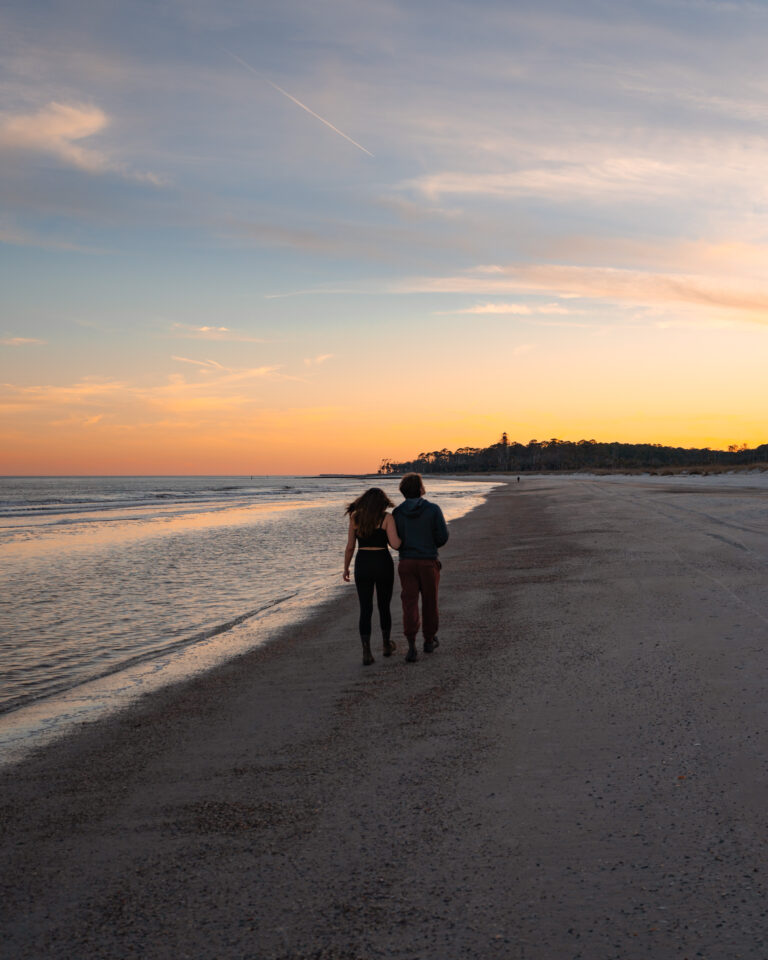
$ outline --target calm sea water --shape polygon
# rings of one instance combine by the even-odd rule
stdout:
[[[340,577],[346,530],[343,506],[370,485],[381,485],[398,503],[397,481],[286,477],[230,478],[222,477],[132,478],[0,478],[0,712],[7,717],[26,705],[182,649],[191,649],[246,622],[277,623],[280,615],[298,616],[342,587]],[[449,521],[475,507],[493,484],[476,481],[430,481],[428,496],[440,503]]]

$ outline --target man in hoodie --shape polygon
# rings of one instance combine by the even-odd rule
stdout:
[[[404,631],[408,644],[407,662],[417,662],[416,639],[420,624],[419,599],[421,595],[421,612],[423,621],[424,653],[432,653],[439,644],[437,633],[439,624],[438,609],[438,590],[441,565],[438,558],[438,549],[448,541],[448,530],[440,507],[424,498],[425,489],[420,474],[412,473],[402,477],[399,489],[405,499],[393,512],[398,534],[401,539],[398,570],[401,585]]]

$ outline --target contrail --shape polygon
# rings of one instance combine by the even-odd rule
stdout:
[[[372,153],[324,118],[316,113],[303,103],[279,86],[267,78],[260,75],[254,68],[239,57],[230,51],[226,51],[230,56],[244,67],[268,83],[272,87],[305,111],[372,158],[375,156]]]

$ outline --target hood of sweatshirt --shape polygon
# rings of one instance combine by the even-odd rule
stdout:
[[[428,505],[427,501],[420,497],[418,498],[409,498],[404,500],[401,504],[399,510],[402,515],[414,518],[418,517],[424,512]]]

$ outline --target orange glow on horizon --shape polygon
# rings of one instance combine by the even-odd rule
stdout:
[[[0,471],[4,475],[273,475],[328,473],[375,473],[384,457],[398,462],[414,459],[422,452],[467,447],[483,448],[497,442],[505,429],[511,442],[523,443],[551,440],[645,443],[724,450],[732,443],[754,447],[767,441],[763,435],[679,432],[630,425],[612,430],[553,429],[542,421],[528,424],[506,422],[500,417],[480,417],[460,425],[437,421],[416,425],[381,424],[365,433],[360,422],[352,423],[340,416],[326,417],[320,426],[312,417],[295,419],[289,432],[283,419],[250,431],[244,428],[226,431],[209,425],[197,430],[162,427],[118,428],[106,424],[89,428],[47,431],[35,437],[4,435]]]
[[[504,319],[472,321],[479,328],[468,335],[462,321],[430,335],[429,346],[403,356],[394,340],[380,347],[378,379],[345,358],[301,368],[302,374],[270,364],[226,367],[219,362],[187,359],[172,373],[144,372],[141,379],[84,377],[74,382],[32,386],[0,385],[0,472],[6,475],[289,474],[376,472],[382,460],[407,461],[434,450],[490,446],[506,431],[511,440],[524,444],[532,440],[590,440],[725,449],[732,444],[756,446],[767,441],[761,327],[741,334],[745,350],[724,380],[721,357],[731,335],[727,330],[696,331],[694,363],[689,330],[640,327],[627,330],[569,331],[567,341],[546,331],[544,342],[518,342]]]

